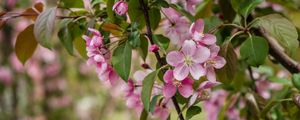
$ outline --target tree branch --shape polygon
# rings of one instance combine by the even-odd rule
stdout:
[[[153,36],[150,24],[150,20],[148,11],[148,7],[147,6],[144,2],[144,0],[139,0],[139,2],[142,8],[144,15],[144,16],[146,23],[147,31],[146,36],[148,37],[151,44],[151,45],[155,44],[152,37]],[[180,107],[175,96],[173,96],[172,99],[174,105],[176,110],[179,115],[180,120],[184,120],[184,118],[181,111]],[[166,63],[160,55],[159,52],[154,52],[156,58],[160,67],[166,65]],[[162,72],[164,73],[167,71],[164,69],[162,69]]]
[[[262,35],[262,36],[266,38],[269,44],[269,48],[270,48],[269,52],[271,56],[272,56],[279,62],[291,73],[299,73],[300,71],[300,64],[296,61],[289,57],[283,50],[281,46],[277,43],[276,39],[271,36],[267,33],[262,30],[259,30]]]

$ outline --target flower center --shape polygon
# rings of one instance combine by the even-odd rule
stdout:
[[[178,87],[182,85],[180,81],[177,80],[173,80],[173,85]]]
[[[217,63],[213,60],[209,60],[205,63],[212,65],[216,64]]]
[[[210,98],[210,92],[207,90],[201,90],[199,96],[197,98],[201,101],[209,100]]]
[[[186,56],[185,59],[185,64],[189,66],[192,65],[193,61],[192,62],[192,57],[190,56]]]

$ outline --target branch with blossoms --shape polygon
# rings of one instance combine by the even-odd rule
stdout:
[[[1,23],[13,18],[24,17],[32,20],[33,24],[27,27],[19,36],[16,43],[16,53],[20,61],[24,64],[33,54],[38,44],[51,50],[55,44],[51,39],[54,29],[56,18],[60,18],[60,27],[58,31],[58,37],[62,44],[71,55],[84,57],[89,65],[95,67],[99,79],[104,82],[109,81],[111,85],[122,84],[126,85],[125,96],[126,105],[130,108],[136,110],[141,119],[145,119],[149,117],[158,118],[165,120],[171,117],[173,105],[180,120],[189,119],[201,112],[200,104],[204,104],[204,108],[209,111],[209,106],[215,110],[208,113],[211,119],[270,119],[272,114],[278,114],[271,110],[277,105],[285,106],[281,102],[292,102],[297,103],[293,107],[299,107],[299,100],[300,78],[298,74],[300,70],[299,63],[293,59],[299,48],[298,34],[296,26],[284,16],[277,14],[266,14],[258,10],[267,9],[259,4],[267,3],[262,0],[226,0],[222,1],[206,0],[189,0],[185,1],[169,0],[107,0],[106,2],[84,1],[84,8],[74,9],[78,6],[61,0],[56,7],[43,10],[44,4],[38,3],[19,14],[7,12],[1,14]],[[278,60],[292,75],[284,75],[289,81],[283,80],[273,73],[267,74],[262,67],[277,64]],[[285,92],[277,97],[270,97],[270,91],[275,91],[284,88]],[[132,67],[142,60],[142,66],[136,71]],[[284,85],[275,85],[271,82],[284,83]],[[153,53],[156,60],[151,59]],[[271,90],[261,88],[267,86]],[[250,105],[248,110],[244,105]],[[248,112],[242,114],[242,109]],[[227,7],[229,12],[223,11]],[[279,10],[272,8],[273,11]]]

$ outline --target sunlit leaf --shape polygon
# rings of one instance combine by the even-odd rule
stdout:
[[[127,81],[129,77],[131,67],[131,63],[132,49],[129,43],[130,42],[126,42],[126,43],[119,46],[114,50],[112,58],[112,62],[114,69],[124,81]]]
[[[263,2],[265,0],[231,0],[232,8],[233,6],[234,10],[245,18],[247,18],[247,17],[252,11],[253,10],[254,10],[256,6]]]
[[[153,72],[149,74],[144,78],[142,86],[142,92],[141,96],[144,107],[145,110],[148,111],[150,110],[150,100],[153,86],[154,86],[155,79],[157,75],[157,71],[153,71]]]

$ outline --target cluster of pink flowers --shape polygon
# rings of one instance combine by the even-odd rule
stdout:
[[[163,89],[163,95],[167,98],[173,97],[177,90],[177,89],[182,96],[187,98],[191,96],[194,93],[193,98],[194,99],[190,101],[192,105],[196,100],[195,98],[199,98],[203,97],[203,90],[212,87],[217,84],[216,78],[215,69],[219,69],[223,67],[226,63],[225,59],[218,55],[220,48],[216,44],[216,37],[211,34],[204,34],[204,22],[201,18],[194,23],[190,27],[189,34],[191,38],[184,41],[180,51],[172,51],[167,54],[166,59],[167,63],[173,67],[174,67],[174,70],[170,70],[165,73],[164,79],[166,83]],[[208,81],[202,83],[196,91],[194,92],[193,87],[193,79],[198,80],[205,75]],[[191,77],[188,76],[191,75]]]
[[[86,42],[86,44],[87,56],[89,57],[87,62],[89,66],[90,65],[95,65],[96,67],[96,71],[100,80],[107,80],[111,82],[113,85],[117,80],[121,79],[120,78],[109,63],[109,59],[111,58],[110,51],[104,46],[103,42],[103,38],[100,32],[97,30],[91,28],[87,29],[94,35],[91,37],[84,35],[83,34],[83,38]]]

